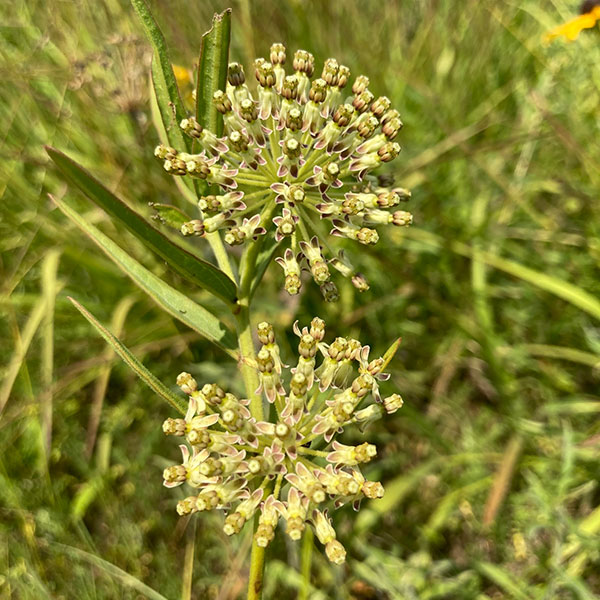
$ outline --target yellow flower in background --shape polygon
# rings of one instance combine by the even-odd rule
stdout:
[[[179,65],[173,64],[172,66],[175,77],[179,86],[183,86],[191,84],[193,80],[193,75],[191,70],[185,67]]]
[[[194,95],[195,82],[194,81],[194,75],[192,70],[176,64],[172,64],[173,71],[181,94],[182,99],[186,107],[191,110],[193,109],[195,100]]]
[[[582,14],[575,18],[557,27],[545,34],[544,41],[549,42],[562,35],[566,40],[571,41],[576,40],[583,29],[588,29],[593,28],[600,19],[600,4],[592,5],[586,1],[582,7]]]

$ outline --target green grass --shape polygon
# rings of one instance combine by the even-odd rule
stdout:
[[[412,188],[413,229],[381,233],[381,241],[368,255],[348,242],[346,251],[372,284],[362,296],[342,284],[340,304],[324,308],[317,290],[308,288],[298,304],[279,294],[280,274],[273,266],[257,295],[258,319],[270,318],[279,330],[318,314],[331,323],[331,333],[357,336],[383,352],[397,336],[403,337],[386,389],[399,388],[406,406],[370,431],[382,457],[369,471],[387,487],[385,499],[364,504],[359,515],[345,509],[335,513],[336,527],[350,554],[346,567],[333,569],[316,555],[310,598],[586,599],[600,597],[598,534],[600,527],[599,455],[600,263],[598,200],[600,193],[600,32],[587,30],[574,44],[542,45],[542,33],[575,13],[570,2],[375,2],[273,1],[151,3],[177,63],[192,66],[213,13],[233,6],[232,58],[250,66],[250,56],[265,54],[274,40],[315,53],[318,66],[329,56],[370,77],[373,93],[388,95],[401,112],[403,156],[394,163],[397,184]],[[188,527],[174,512],[175,497],[161,486],[161,469],[175,457],[159,426],[172,411],[131,374],[66,297],[73,296],[114,333],[156,377],[172,389],[177,373],[186,368],[205,381],[229,381],[236,367],[231,359],[162,311],[136,288],[46,197],[63,198],[153,273],[164,277],[168,270],[133,237],[77,193],[49,163],[42,146],[48,143],[68,153],[145,216],[150,202],[169,203],[179,192],[151,155],[158,138],[152,125],[147,74],[150,49],[134,10],[125,0],[50,2],[16,0],[0,8],[0,252],[0,598],[189,598],[216,598],[243,598],[251,532],[230,540],[221,532],[222,516],[207,514]],[[269,552],[264,598],[296,598],[300,552],[280,535]],[[185,290],[185,281],[170,273],[168,279]],[[294,341],[282,339],[283,354]],[[361,597],[358,588],[378,590]]]

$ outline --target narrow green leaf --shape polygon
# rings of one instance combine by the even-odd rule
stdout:
[[[492,476],[487,476],[479,480],[471,483],[463,487],[456,487],[443,497],[425,525],[423,530],[424,535],[430,539],[434,539],[437,533],[447,522],[451,514],[458,506],[459,502],[463,499],[468,498],[474,494],[489,487],[492,481]]]
[[[176,109],[171,96],[165,76],[160,64],[155,55],[151,68],[152,84],[163,130],[168,144],[180,150],[186,150],[192,153],[192,141],[188,136],[184,134],[179,125],[184,116]],[[190,178],[184,178],[184,181],[189,188],[193,188],[193,183]]]
[[[165,39],[148,6],[144,0],[131,0],[133,6],[141,20],[147,37],[153,48],[154,52],[152,67],[153,80],[159,107],[164,125],[170,140],[176,135],[179,148],[184,146],[191,151],[191,140],[182,134],[178,123],[187,116],[179,91]]]
[[[167,312],[220,347],[237,360],[237,341],[234,335],[210,312],[164,282],[134,259],[107,236],[88,222],[63,201],[50,196],[62,212],[93,240],[133,281]]]
[[[172,268],[189,281],[231,304],[235,302],[237,290],[234,282],[224,273],[214,265],[195,256],[171,241],[148,223],[139,215],[113,194],[80,165],[61,152],[51,147],[46,147],[48,154],[65,176],[89,198],[102,208],[112,217],[124,224],[127,229],[169,264]]]
[[[152,75],[149,87],[150,107],[152,122],[161,143],[167,145],[183,149],[187,143],[184,139],[183,133],[171,117],[163,111],[161,107],[169,106],[168,94],[161,94],[161,98],[160,105],[157,94],[160,90],[156,89],[154,78]],[[198,195],[207,191],[208,185],[205,180],[186,177],[173,177],[176,186],[185,200],[196,207]],[[167,117],[167,123],[162,119]]]
[[[151,218],[163,224],[173,228],[179,230],[184,223],[191,220],[189,216],[185,214],[182,210],[175,206],[171,205],[150,202],[149,205],[156,213]]]
[[[114,578],[118,580],[127,587],[135,590],[150,600],[168,600],[168,599],[125,571],[113,564],[95,555],[75,547],[54,542],[53,546],[74,557],[85,561],[95,566]]]
[[[537,356],[560,359],[582,364],[596,369],[600,369],[600,356],[596,354],[586,352],[575,348],[549,345],[539,344],[525,344],[516,347],[517,350],[521,349],[533,356]]]
[[[54,344],[55,330],[54,320],[56,297],[61,287],[60,282],[56,279],[61,251],[55,248],[49,251],[44,258],[41,272],[42,292],[46,300],[46,312],[40,328],[41,338],[41,350],[40,375],[43,391],[40,395],[40,415],[42,439],[46,462],[48,459],[51,447],[53,415],[53,393],[52,388],[54,369],[55,348]]]
[[[386,351],[383,357],[383,363],[381,367],[382,373],[389,364],[395,355],[401,343],[402,338],[397,338]]]
[[[86,457],[89,458],[92,456],[101,419],[105,396],[107,391],[114,362],[114,352],[109,345],[102,354],[102,359],[105,364],[102,365],[99,375],[94,384],[88,421],[88,425],[86,439]],[[128,314],[136,302],[136,295],[132,294],[121,299],[117,304],[112,314],[110,326],[114,336],[118,338],[122,333],[126,323]]]
[[[154,53],[151,67],[152,95],[158,110],[158,115],[153,115],[156,127],[162,142],[179,149],[185,149],[189,152],[193,152],[193,141],[181,131],[179,124],[182,119],[186,118],[187,112],[182,101],[165,39],[149,8],[144,0],[131,0],[133,5],[141,20],[148,39],[153,47]],[[207,185],[205,181],[185,177],[177,180],[178,184],[190,190],[197,196],[201,193],[206,193]]]
[[[505,259],[491,252],[475,250],[468,245],[455,240],[445,240],[440,236],[414,227],[402,231],[402,235],[410,239],[420,241],[437,248],[448,248],[458,254],[470,258],[474,258],[536,286],[561,298],[600,320],[600,300],[581,288],[569,282],[527,267],[511,260]]]
[[[182,414],[185,414],[187,407],[185,401],[174,393],[150,372],[130,351],[122,342],[98,321],[88,310],[70,296],[69,299],[77,309],[100,334],[116,353],[138,376],[146,385],[165,400],[178,411]]]
[[[196,118],[201,125],[221,136],[223,131],[223,118],[214,106],[212,100],[214,92],[218,90],[225,91],[226,86],[231,28],[231,9],[227,9],[223,13],[214,15],[211,29],[203,35],[199,63],[196,96]]]
[[[528,590],[524,590],[521,585],[514,581],[511,575],[501,568],[491,563],[485,562],[479,562],[474,565],[478,571],[510,595],[510,597],[519,600],[530,600],[531,596]]]
[[[15,347],[12,352],[10,361],[3,374],[3,380],[0,390],[0,414],[1,414],[10,396],[15,381],[23,365],[31,343],[35,334],[43,320],[46,310],[46,297],[40,296],[38,301],[32,309],[21,333],[17,331],[15,338]]]

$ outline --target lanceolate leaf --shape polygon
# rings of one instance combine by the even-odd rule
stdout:
[[[107,329],[89,312],[79,303],[71,297],[68,298],[84,317],[90,322],[117,354],[140,378],[149,387],[182,414],[185,414],[187,407],[185,401],[174,393],[150,372],[130,351],[120,340]]]
[[[191,139],[184,136],[179,127],[179,122],[186,117],[186,112],[180,95],[165,39],[148,6],[144,0],[131,0],[133,6],[141,19],[146,35],[154,50],[152,69],[153,80],[158,102],[164,125],[170,140],[176,135],[176,141],[181,142],[175,147],[182,148],[184,144],[187,149],[191,151]]]
[[[170,286],[156,276],[134,259],[107,236],[88,222],[64,202],[50,196],[64,214],[70,218],[73,222],[96,242],[100,247],[128,276],[158,304],[167,312],[220,347],[237,360],[236,339],[232,332],[210,312]]]
[[[169,105],[169,99],[168,94],[161,94],[160,101],[158,95],[160,91],[155,84],[155,78],[153,74],[150,83],[150,104],[152,119],[155,128],[161,143],[179,149],[190,147],[186,139],[177,123],[175,122],[172,110]],[[174,182],[185,200],[191,203],[192,205],[197,206],[197,197],[208,190],[208,185],[205,180],[187,177],[175,177]],[[159,76],[158,81],[161,80]],[[169,115],[169,108],[171,112]]]
[[[149,8],[144,0],[131,0],[134,7],[140,17],[147,37],[154,49],[151,72],[152,76],[152,86],[161,123],[156,123],[162,142],[181,150],[193,151],[193,141],[181,131],[179,124],[187,115],[185,107],[182,102],[165,39]],[[180,183],[186,186],[196,194],[206,192],[206,181],[188,178],[182,178]]]
[[[103,571],[113,579],[118,580],[125,586],[140,593],[145,598],[149,600],[168,600],[166,598],[133,576],[111,563],[95,555],[75,547],[53,542],[52,545],[60,550],[61,560],[65,554],[77,559],[83,560]]]
[[[580,287],[554,276],[538,271],[516,262],[499,256],[491,252],[474,249],[468,245],[456,240],[446,240],[440,236],[415,227],[404,230],[401,234],[411,239],[423,242],[437,248],[447,247],[455,253],[470,258],[474,257],[489,265],[512,275],[553,294],[570,303],[600,320],[600,300]]]
[[[222,271],[212,264],[195,256],[171,241],[107,189],[78,164],[61,152],[51,147],[46,147],[49,155],[66,177],[112,217],[118,220],[147,246],[162,258],[175,270],[193,284],[203,288],[230,304],[235,303],[237,290],[234,282]]]
[[[201,125],[221,136],[223,129],[223,121],[222,116],[214,106],[212,100],[214,92],[218,90],[225,91],[227,76],[231,23],[231,9],[227,9],[223,13],[214,15],[211,29],[203,35],[200,55],[196,95],[196,118]]]

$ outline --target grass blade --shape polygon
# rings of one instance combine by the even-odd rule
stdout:
[[[510,595],[511,598],[515,598],[517,600],[531,600],[531,596],[519,586],[505,570],[491,563],[483,562],[478,562],[475,566],[481,574],[493,582],[499,587]]]
[[[510,440],[494,477],[494,480],[485,505],[482,522],[484,526],[491,526],[494,522],[504,500],[509,491],[516,467],[523,448],[524,441],[521,435],[517,434]]]
[[[105,363],[100,374],[96,380],[92,395],[92,403],[89,416],[86,443],[86,455],[89,459],[92,454],[96,440],[98,429],[100,422],[105,395],[107,390],[113,363],[114,352],[111,347],[107,347],[104,352],[102,358]],[[122,335],[122,331],[128,314],[135,302],[135,297],[131,295],[122,299],[117,305],[113,313],[111,324],[111,328],[117,338]]]
[[[50,196],[62,212],[93,240],[128,276],[160,306],[167,312],[223,349],[237,360],[237,354],[234,349],[237,345],[235,337],[218,318],[183,294],[173,288],[156,276],[134,259],[107,236],[89,223],[63,201]]]
[[[165,400],[179,412],[185,414],[187,407],[186,402],[174,393],[151,373],[120,341],[120,340],[101,324],[95,317],[73,298],[69,297],[69,299],[77,309],[94,327],[111,347],[114,351],[138,376],[148,387]]]
[[[51,147],[46,147],[48,154],[63,174],[89,198],[115,219],[122,223],[134,235],[153,251],[162,258],[175,270],[189,281],[231,304],[235,302],[237,290],[235,283],[224,273],[214,265],[195,256],[174,243],[144,220],[140,215],[131,209],[121,200],[113,194],[81,166],[63,153]]]
[[[475,257],[489,265],[510,274],[553,294],[570,303],[600,320],[600,300],[579,287],[568,282],[522,265],[514,261],[506,259],[487,251],[477,251],[465,244],[455,240],[446,240],[440,236],[417,228],[404,229],[402,234],[411,239],[423,242],[437,248],[447,248],[460,255],[470,258]]]
[[[97,556],[75,547],[58,543],[55,543],[54,546],[62,549],[68,554],[77,559],[80,559],[99,568],[109,575],[118,580],[124,585],[142,594],[150,600],[168,600],[168,599],[125,571],[113,564]]]
[[[42,439],[47,463],[51,447],[53,416],[53,391],[54,353],[54,316],[56,297],[60,286],[57,280],[57,272],[60,254],[59,250],[53,249],[45,256],[42,266],[42,290],[45,301],[45,313],[41,328],[41,367],[40,372],[43,391],[40,396],[40,412]]]
[[[223,13],[214,15],[211,29],[203,35],[199,63],[196,93],[196,118],[202,126],[215,132],[217,136],[221,136],[223,131],[223,118],[212,103],[213,93],[218,90],[225,91],[227,75],[231,26],[231,9],[227,9]]]
[[[0,390],[0,414],[1,414],[10,396],[15,381],[24,361],[31,342],[43,319],[46,311],[46,299],[41,295],[40,299],[33,308],[23,329],[22,335],[17,331],[15,338],[15,350],[13,351],[11,359],[4,376],[4,381]]]

